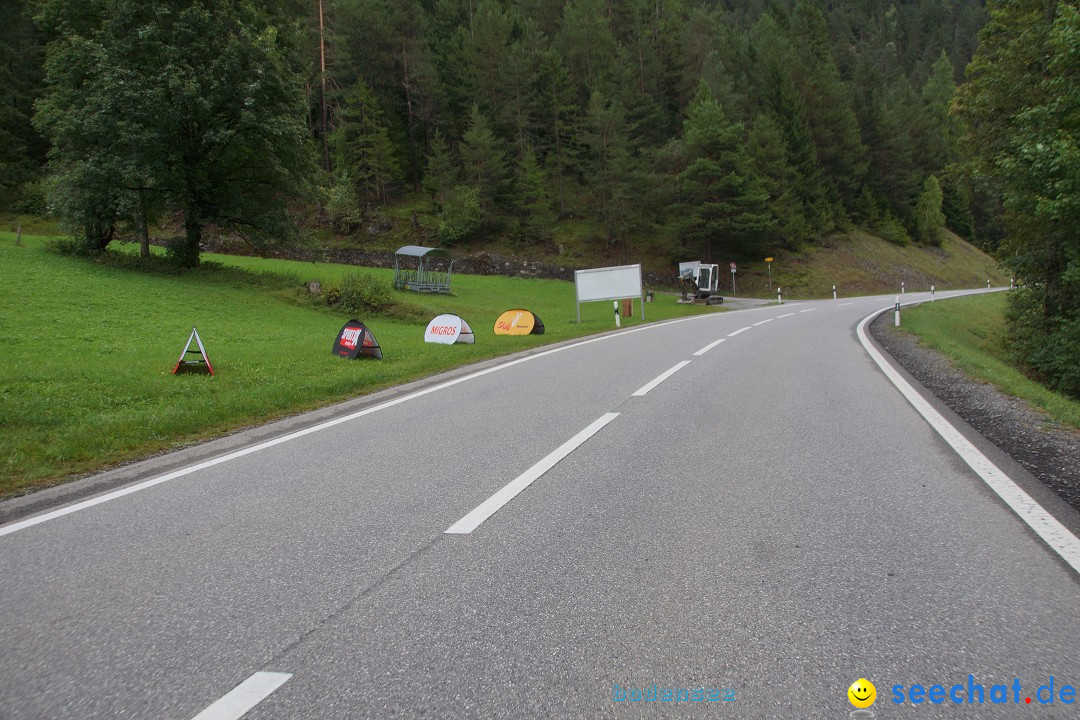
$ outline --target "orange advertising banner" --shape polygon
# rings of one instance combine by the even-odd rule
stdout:
[[[522,309],[513,309],[503,312],[496,321],[494,327],[494,334],[499,335],[515,335],[544,334],[544,325],[536,315],[530,311]]]

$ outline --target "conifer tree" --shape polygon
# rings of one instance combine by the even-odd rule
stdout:
[[[486,212],[490,212],[503,201],[507,178],[506,155],[502,141],[493,133],[488,119],[475,104],[470,113],[469,124],[460,147],[464,179],[476,190],[479,206]]]
[[[337,126],[330,137],[336,160],[335,166],[346,172],[360,197],[385,203],[388,199],[389,187],[398,178],[399,168],[384,120],[373,93],[362,78],[358,78],[345,95]]]
[[[707,260],[712,260],[717,249],[739,253],[760,249],[774,222],[767,210],[768,196],[745,150],[742,125],[728,120],[719,104],[703,85],[690,107],[684,128],[682,142],[686,163],[679,176],[684,201],[680,223],[682,235],[685,240],[702,248]]]

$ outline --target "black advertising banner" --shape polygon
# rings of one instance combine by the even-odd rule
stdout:
[[[376,359],[383,359],[381,348],[371,332],[360,320],[352,319],[343,326],[339,332],[335,341],[332,352],[339,357],[353,359],[357,358],[361,355],[372,357]]]

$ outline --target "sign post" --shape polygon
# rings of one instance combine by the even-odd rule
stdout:
[[[772,262],[774,258],[770,257],[769,257],[765,259],[768,265],[769,279],[769,285],[771,289],[771,262]]]
[[[645,308],[641,264],[577,270],[574,274],[576,299],[577,321],[581,323],[580,304],[584,302],[611,300],[617,301],[637,297],[641,302],[642,320],[645,320]],[[616,302],[616,315],[618,312],[618,302]]]
[[[731,261],[730,266],[730,270],[732,278],[732,295],[735,296],[736,294],[736,287],[735,276],[737,269],[736,263]]]

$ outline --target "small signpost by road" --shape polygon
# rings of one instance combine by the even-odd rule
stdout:
[[[771,289],[771,262],[775,259],[772,257],[764,258],[768,265],[769,285]]]
[[[732,278],[732,295],[734,296],[736,293],[736,286],[735,277],[737,269],[737,266],[735,262],[730,262],[730,270]]]

